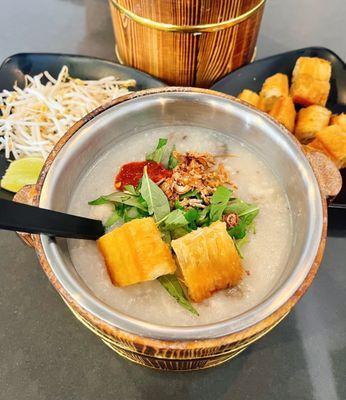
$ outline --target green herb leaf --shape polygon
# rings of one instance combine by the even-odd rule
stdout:
[[[176,200],[174,206],[175,210],[176,209],[184,210],[184,207],[180,204],[179,200]]]
[[[237,240],[239,248],[240,239],[245,242],[248,231],[253,227],[253,223],[254,219],[259,213],[259,208],[255,205],[247,203],[240,199],[232,199],[228,204],[225,210],[227,214],[233,212],[238,215],[239,219],[238,224],[234,227],[228,230],[229,235]]]
[[[184,292],[184,291],[177,277],[172,274],[167,274],[169,275],[164,275],[158,278],[158,279],[161,284],[174,299],[183,307],[189,311],[193,314],[198,316],[199,315],[196,309],[192,306]]]
[[[169,232],[170,236],[170,239],[176,239],[185,235],[191,231],[193,227],[188,226],[189,222],[187,220],[185,216],[185,211],[178,209],[171,211],[169,215],[164,219],[162,226],[160,227],[161,231]]]
[[[140,210],[134,207],[126,206],[125,208],[123,217],[125,222],[128,222],[134,219],[138,219],[143,217],[143,215],[139,212]]]
[[[210,220],[209,215],[210,211],[210,207],[209,205],[200,211],[197,221],[197,224],[200,226],[209,226],[210,224]]]
[[[186,220],[190,223],[196,223],[196,222],[199,217],[199,212],[196,208],[192,208],[185,212],[184,216]]]
[[[245,235],[242,239],[234,240],[234,243],[237,251],[240,257],[240,258],[244,258],[242,251],[242,246],[246,244],[249,241],[248,236],[249,235]]]
[[[170,212],[170,208],[168,200],[166,196],[162,190],[150,179],[147,173],[147,169],[144,167],[144,174],[142,179],[142,183],[141,187],[140,192],[143,198],[147,204],[148,208],[149,215],[154,215],[156,222],[160,221],[167,216]]]
[[[183,236],[184,236],[192,231],[188,226],[184,227],[178,227],[170,231],[171,237],[172,240],[177,239]]]
[[[145,203],[136,195],[136,196],[122,192],[115,192],[108,195],[102,196],[97,199],[90,202],[87,204],[94,205],[98,205],[107,203],[111,202],[115,203],[119,203],[135,207],[144,211],[147,211],[147,207]]]
[[[188,225],[188,222],[184,215],[183,211],[179,209],[177,209],[170,212],[167,217],[164,221],[165,228],[169,230],[175,229],[175,228],[184,226]]]
[[[258,214],[259,213],[259,209],[257,208],[256,210],[250,211],[245,214],[240,215],[240,219],[249,227],[253,225],[252,224],[255,218]]]
[[[100,205],[109,203],[109,200],[106,199],[102,196],[100,196],[100,197],[94,200],[88,202],[89,205]]]
[[[191,190],[186,193],[182,195],[181,194],[181,198],[187,198],[196,197],[200,194],[199,193],[195,188],[195,190]]]
[[[176,149],[176,146],[174,145],[171,151],[168,162],[168,169],[172,170],[173,169],[178,165],[178,159],[174,157],[173,153]]]
[[[236,226],[228,230],[229,235],[234,239],[243,239],[246,235],[247,231],[246,230],[246,224],[245,224],[240,220]]]
[[[172,239],[171,234],[171,232],[167,230],[163,229],[161,229],[161,230],[162,239],[168,244],[170,244]]]
[[[241,246],[239,244],[240,241],[244,239],[239,239],[241,240],[235,240],[234,243],[235,247],[240,258],[242,259],[244,258],[243,254],[241,250]]]
[[[245,215],[256,211],[258,212],[260,208],[255,205],[247,203],[240,199],[236,198],[236,199],[231,200],[228,204],[225,210],[226,213],[235,213],[240,217]]]
[[[136,189],[133,185],[125,185],[124,189],[131,194],[135,196],[138,196],[139,194]]]
[[[148,211],[147,206],[141,202],[139,198],[137,197],[131,197],[127,199],[125,199],[123,200],[123,204],[137,208],[143,211]]]
[[[166,138],[160,138],[157,145],[156,149],[151,153],[148,153],[146,156],[146,160],[149,160],[154,161],[158,163],[160,163],[163,157],[165,150],[166,145],[168,141]]]
[[[239,221],[237,225],[234,227],[228,230],[228,232],[232,238],[237,239],[244,239],[247,234],[248,230],[250,230],[253,224],[254,219],[257,215],[259,211],[258,209],[239,217]]]
[[[121,218],[123,218],[124,217],[125,209],[127,206],[121,203],[117,203],[119,204],[116,204],[116,208]]]
[[[216,190],[211,198],[210,219],[212,222],[220,220],[224,211],[225,210],[230,199],[232,194],[231,190],[223,186],[219,186]]]
[[[121,218],[121,217],[117,209],[115,209],[111,215],[107,220],[104,225],[107,228],[111,226]]]
[[[236,244],[239,249],[243,247],[242,246],[249,242],[249,240],[247,236],[246,236],[243,238],[235,241]]]

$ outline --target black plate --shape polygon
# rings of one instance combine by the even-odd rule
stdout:
[[[20,86],[24,85],[24,74],[35,75],[47,70],[53,77],[57,76],[63,65],[68,66],[70,75],[82,79],[99,79],[106,76],[113,75],[120,79],[135,79],[137,84],[134,90],[141,90],[151,88],[167,86],[166,84],[151,76],[135,69],[118,64],[113,62],[87,56],[47,53],[21,53],[9,57],[4,61],[0,67],[0,91],[6,89],[11,91],[16,80]],[[0,153],[0,178],[2,177],[8,165],[2,150]],[[12,198],[12,194],[4,190],[0,189],[0,197],[5,198]]]
[[[244,88],[259,92],[265,79],[270,76],[279,72],[287,74],[290,76],[297,59],[302,56],[313,57],[318,57],[329,60],[332,64],[331,90],[327,104],[327,107],[334,113],[339,113],[346,112],[346,65],[344,61],[332,51],[328,49],[320,47],[309,47],[284,53],[259,60],[236,70],[223,78],[212,86],[211,89],[235,96],[237,96]],[[329,212],[330,222],[332,226],[344,226],[346,229],[346,168],[342,172],[344,185],[339,195],[329,205],[330,209]],[[343,216],[340,222],[340,216]]]

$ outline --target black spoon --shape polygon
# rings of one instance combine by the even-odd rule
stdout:
[[[105,233],[105,231],[101,221],[72,215],[14,202],[9,200],[0,199],[0,229],[30,233],[43,233],[51,236],[82,239],[96,240]]]

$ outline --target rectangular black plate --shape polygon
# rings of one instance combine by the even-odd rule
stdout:
[[[331,90],[327,104],[327,107],[334,113],[339,113],[346,112],[346,65],[344,61],[332,51],[328,49],[320,47],[311,47],[283,53],[259,60],[238,69],[229,74],[213,85],[210,89],[236,96],[245,88],[259,92],[265,79],[274,74],[280,72],[291,76],[295,64],[298,58],[302,56],[313,57],[318,57],[329,60],[332,64]],[[331,229],[336,228],[339,233],[341,229],[345,234],[346,224],[346,168],[341,171],[343,178],[343,188],[339,194],[329,205],[329,221]]]
[[[0,92],[6,89],[11,91],[16,80],[19,86],[24,86],[24,77],[26,74],[35,75],[47,70],[53,77],[57,77],[58,73],[64,65],[68,66],[70,75],[84,80],[93,79],[99,79],[106,76],[113,75],[120,79],[135,79],[137,84],[134,90],[140,90],[164,86],[166,86],[166,84],[147,74],[132,68],[109,61],[92,57],[66,54],[44,53],[21,53],[9,57],[4,61],[0,67]],[[0,179],[3,175],[8,165],[3,151],[0,151]],[[4,190],[0,189],[0,197],[9,199],[12,198],[13,194]]]

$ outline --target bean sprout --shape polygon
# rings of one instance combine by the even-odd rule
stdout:
[[[52,77],[47,70],[33,77],[25,75],[25,87],[22,89],[15,84],[12,91],[4,90],[0,95],[0,150],[5,149],[5,158],[21,158],[25,156],[38,156],[46,158],[56,143],[73,124],[95,108],[113,99],[129,92],[128,88],[135,86],[136,82],[132,79],[126,80],[118,80],[113,76],[108,76],[98,80],[83,80],[76,78],[72,78],[69,74],[67,66],[63,66],[57,78]],[[41,80],[46,80],[45,85]]]

